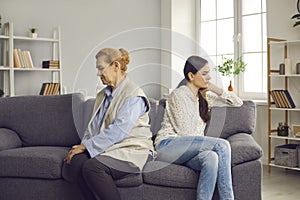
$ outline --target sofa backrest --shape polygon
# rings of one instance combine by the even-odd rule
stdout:
[[[87,128],[89,123],[92,116],[93,108],[94,108],[95,98],[89,98],[91,99],[87,99],[84,103],[83,101],[83,114],[82,123],[82,127],[81,131],[79,131],[80,140],[83,137],[84,133],[84,132]]]
[[[0,128],[7,128],[16,132],[20,137],[23,146],[49,145],[60,146],[71,146],[79,143],[80,139],[78,133],[83,130],[83,122],[82,118],[83,114],[83,96],[79,94],[65,94],[67,95],[47,96],[18,96],[14,97],[0,98]]]
[[[207,136],[227,138],[237,133],[243,133],[252,134],[255,129],[256,123],[256,106],[253,101],[247,100],[248,101],[243,101],[243,105],[240,107],[213,107],[211,111],[211,118],[207,125],[205,132]]]
[[[205,131],[205,135],[215,137],[228,138],[228,137],[237,133],[245,133],[252,134],[255,128],[256,120],[256,107],[253,101],[247,100],[249,101],[243,101],[243,105],[240,107],[213,107],[211,110],[211,118],[207,124]],[[163,119],[164,111],[166,104],[166,99],[161,99],[158,103],[155,108],[156,112],[155,114],[150,115],[150,120],[155,121],[151,123],[151,131],[155,136],[161,127],[161,123]],[[152,117],[155,116],[155,118]]]
[[[215,137],[228,138],[228,137],[237,133],[243,133],[252,134],[255,128],[256,122],[256,107],[253,101],[247,100],[248,101],[243,101],[243,105],[240,107],[213,107],[211,111],[211,118],[207,125],[205,131],[205,135]],[[165,110],[166,103],[166,99],[156,100],[149,97],[149,100],[151,107],[149,114],[150,122],[150,128],[154,137],[161,128],[161,123],[163,119]],[[84,103],[84,120],[85,118],[83,127],[86,128],[91,117],[94,102],[95,98],[90,99]]]

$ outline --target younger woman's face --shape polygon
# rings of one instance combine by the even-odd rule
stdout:
[[[208,63],[204,65],[194,76],[194,82],[193,80],[194,85],[198,88],[207,88],[208,86],[209,81],[211,78],[209,72],[210,74],[210,68],[208,64]]]

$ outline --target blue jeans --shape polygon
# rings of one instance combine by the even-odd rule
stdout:
[[[223,139],[204,136],[181,136],[177,137],[171,137],[163,140],[156,145],[157,155],[157,160],[178,164],[182,164],[194,170],[200,171],[197,189],[197,200],[210,200],[212,198],[216,183],[218,187],[220,199],[223,200],[234,200],[233,188],[232,188],[231,165],[231,150],[229,142]]]

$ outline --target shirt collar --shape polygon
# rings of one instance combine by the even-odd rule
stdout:
[[[113,92],[111,86],[107,86],[105,89],[105,93],[107,97],[108,96],[114,97],[117,92],[121,87],[124,83],[124,80],[128,77],[125,77],[119,84],[115,89]]]

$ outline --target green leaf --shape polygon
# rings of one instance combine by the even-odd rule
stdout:
[[[241,57],[239,58],[235,61],[232,59],[227,58],[223,56],[222,57],[222,64],[217,66],[216,69],[216,70],[220,72],[222,76],[226,76],[235,75],[241,74],[240,73],[245,71],[246,67],[247,64],[244,63]]]
[[[299,18],[300,17],[300,13],[296,13],[298,14],[293,15],[291,19]]]
[[[297,26],[300,25],[300,21],[298,21],[292,26],[295,27]]]

